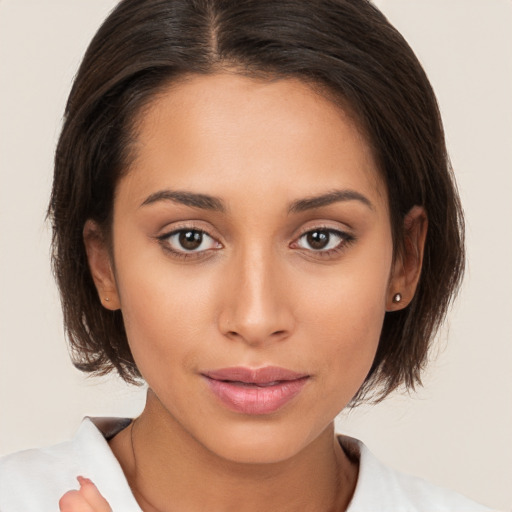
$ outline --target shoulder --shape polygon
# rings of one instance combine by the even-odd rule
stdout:
[[[363,443],[352,438],[340,436],[340,442],[344,449],[359,459],[359,475],[355,492],[347,512],[368,512],[376,510],[380,512],[492,512],[491,509],[474,502],[459,494],[441,487],[432,484],[422,479],[396,471],[384,465],[373,455]]]
[[[81,475],[91,478],[107,496],[111,489],[118,489],[116,493],[127,493],[132,496],[121,468],[111,451],[103,434],[88,417],[82,423],[75,437],[69,441],[44,449],[35,449],[22,451],[0,458],[0,511],[5,512],[16,512],[57,510],[60,497],[66,492],[78,486],[76,476]]]

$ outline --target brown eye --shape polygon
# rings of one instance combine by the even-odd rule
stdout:
[[[351,240],[350,235],[343,233],[343,232],[331,229],[317,229],[307,232],[298,239],[297,244],[300,248],[318,252],[326,252],[341,246],[346,242]]]
[[[203,240],[203,233],[199,231],[193,230],[183,231],[179,232],[178,239],[179,243],[183,249],[190,251],[196,250],[200,247]]]
[[[218,242],[204,231],[196,229],[181,229],[159,237],[160,241],[166,245],[172,252],[185,254],[188,253],[198,253],[222,247]]]
[[[317,231],[313,231],[306,234],[306,240],[309,245],[312,249],[319,250],[324,249],[328,245],[330,238],[330,233],[324,230],[321,231],[319,230]]]

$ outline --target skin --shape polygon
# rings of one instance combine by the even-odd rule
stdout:
[[[60,512],[112,512],[112,511],[108,503],[100,493],[92,481],[79,475],[77,479],[80,485],[80,489],[67,492],[59,501],[59,506]]]
[[[345,511],[356,485],[358,465],[349,459],[334,437],[334,419],[356,393],[373,363],[385,312],[404,308],[413,297],[419,276],[427,223],[424,211],[416,206],[405,218],[406,250],[394,261],[387,194],[368,145],[350,116],[298,80],[259,81],[231,73],[189,77],[157,97],[139,120],[135,149],[136,157],[125,177],[118,184],[114,206],[112,255],[98,227],[90,220],[83,230],[91,271],[104,307],[122,310],[130,348],[149,389],[146,407],[141,416],[109,443],[144,511],[198,510],[233,511]],[[301,392],[282,408],[270,414],[250,415],[229,410],[210,390],[201,374],[208,370],[236,366],[259,368],[272,364],[309,376]],[[162,190],[213,195],[224,206],[221,212],[163,198]],[[176,233],[180,228],[204,232],[202,245],[194,253],[183,248]],[[333,192],[344,191],[343,198],[314,208],[301,209],[296,202]],[[310,233],[320,229],[329,240],[327,248],[312,247]],[[399,290],[403,302],[394,305],[392,297]]]

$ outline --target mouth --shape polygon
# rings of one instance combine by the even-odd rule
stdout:
[[[282,368],[269,366],[264,368],[254,369],[235,367],[210,371],[202,373],[210,389],[218,400],[229,409],[242,414],[255,415],[269,414],[277,411],[286,405],[302,391],[310,376]]]

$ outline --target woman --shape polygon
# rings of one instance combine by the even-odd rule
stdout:
[[[419,381],[431,340],[460,281],[463,266],[462,217],[448,162],[435,97],[421,68],[406,42],[368,2],[168,1],[122,1],[91,42],[71,92],[57,152],[50,212],[54,227],[54,265],[63,300],[65,322],[79,369],[100,374],[115,369],[127,382],[143,378],[150,386],[145,411],[134,421],[108,421],[96,426],[86,419],[76,439],[53,450],[6,457],[1,466],[0,509],[49,510],[79,474],[92,479],[109,504],[104,503],[88,480],[80,478],[82,489],[61,499],[61,509],[166,510],[398,510],[486,510],[462,497],[383,468],[359,442],[334,435],[333,419],[342,409],[370,398],[381,400],[400,385],[413,388]]]

